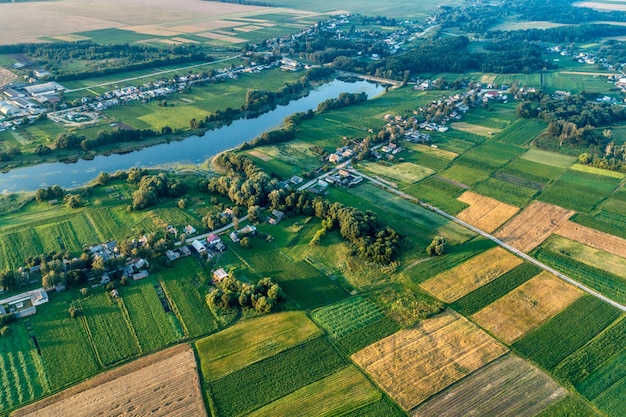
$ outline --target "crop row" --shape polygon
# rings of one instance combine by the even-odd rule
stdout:
[[[337,339],[345,336],[383,317],[383,312],[371,300],[360,297],[353,297],[330,306],[319,309],[312,314],[313,318],[325,329],[326,329],[333,338]]]
[[[329,375],[347,364],[346,360],[321,336],[311,341],[288,350],[242,369],[210,383],[210,393],[219,416],[240,416]]]
[[[626,350],[622,350],[622,352],[609,360],[600,368],[583,380],[580,384],[576,385],[576,389],[588,399],[593,400],[605,393],[618,382],[626,380]],[[623,398],[624,392],[616,398]]]
[[[619,316],[619,310],[592,296],[583,296],[543,325],[532,331],[512,346],[516,349],[542,366],[547,369],[551,369],[594,337],[599,333]]]
[[[588,212],[593,209],[596,205],[610,194],[620,183],[619,179],[570,170],[562,175],[555,183],[543,191],[539,199],[554,204],[581,212]]]
[[[82,313],[80,317],[92,342],[101,364],[106,366],[140,354],[140,349],[136,337],[126,318],[118,301],[108,299],[106,294],[102,293],[88,297],[79,301]]]
[[[378,319],[338,339],[338,343],[350,354],[354,353],[377,341],[389,336],[399,330],[400,326],[394,321],[386,316],[383,316]]]
[[[520,184],[515,184],[508,181],[504,181],[494,178],[490,178],[478,184],[473,190],[479,193],[494,198],[505,203],[520,207],[524,207],[528,202],[536,193],[535,189],[528,188]]]
[[[593,215],[581,213],[576,214],[570,219],[579,224],[593,228],[597,230],[617,236],[626,239],[626,216],[621,215],[603,210]]]
[[[577,281],[589,287],[614,300],[622,303],[626,302],[626,281],[621,277],[608,272],[583,263],[563,254],[550,251],[543,248],[539,248],[534,255],[536,259],[568,275]]]
[[[405,192],[412,195],[422,201],[425,201],[449,213],[456,214],[468,206],[456,199],[464,190],[462,188],[436,177],[430,177],[404,190]]]
[[[517,119],[511,126],[504,130],[494,137],[494,140],[515,145],[523,145],[531,141],[543,131],[546,127],[545,122],[537,119]]]
[[[518,158],[517,158],[497,172],[507,174],[523,178],[538,183],[545,184],[560,174],[564,170],[561,168],[552,166],[541,163]]]
[[[475,290],[456,301],[451,305],[454,309],[461,312],[466,315],[471,315],[475,313],[503,296],[538,274],[542,270],[530,263],[524,263],[494,280]]]

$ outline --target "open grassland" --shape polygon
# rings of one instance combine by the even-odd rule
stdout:
[[[505,353],[507,349],[470,322],[453,312],[448,311],[435,317],[421,322],[415,327],[398,332],[352,355],[352,359],[368,373],[407,412],[431,396]]]
[[[205,296],[207,292],[207,279],[203,271],[193,257],[187,257],[178,260],[175,268],[161,270],[158,275],[166,296],[173,310],[180,320],[186,335],[191,338],[212,333],[218,328],[217,320],[208,307],[205,301]]]
[[[63,392],[19,410],[12,415],[21,417],[50,415],[55,416],[71,415],[78,416],[109,415],[113,412],[118,415],[144,415],[159,416],[180,415],[207,416],[205,408],[193,350],[189,346],[183,345],[160,352],[103,374]]]
[[[342,415],[346,412],[351,411],[358,412],[359,409],[377,401],[382,397],[381,393],[373,387],[371,383],[353,366],[349,366],[327,377],[312,383],[265,406],[249,414],[250,417],[281,416],[290,417],[295,415],[317,417]]]
[[[523,338],[515,343],[513,347],[546,369],[551,369],[568,356],[584,345],[590,340],[605,329],[612,322],[619,317],[619,310],[592,296],[585,295],[573,303],[567,308],[539,327],[529,333]]]
[[[575,259],[571,256],[558,252],[554,252],[540,247],[532,254],[536,259],[558,270],[579,282],[620,303],[626,303],[626,283],[623,277],[592,266],[587,263],[588,261],[584,263]]]
[[[572,166],[575,162],[577,158],[570,156],[561,154],[553,152],[546,151],[534,148],[532,148],[519,157],[523,158],[522,159],[551,166],[564,169]]]
[[[128,313],[128,317],[136,335],[140,345],[142,353],[150,352],[162,347],[172,344],[181,338],[173,324],[173,312],[166,313],[162,305],[155,289],[153,280],[145,280],[140,283],[127,287],[123,289],[123,296],[120,301]]]
[[[525,209],[497,232],[496,236],[506,243],[522,251],[527,252],[533,249],[539,245],[572,216],[575,212],[556,206],[540,202],[534,202]]]
[[[10,332],[0,338],[0,383],[2,387],[0,391],[0,412],[37,398],[50,391],[48,384],[47,377],[42,360],[26,330],[23,323],[16,323],[10,326]]]
[[[500,247],[496,247],[475,257],[452,269],[444,272],[424,282],[420,285],[423,289],[434,295],[438,298],[448,303],[453,302],[482,286],[496,279],[505,273],[522,264],[522,260]]]
[[[562,175],[551,185],[543,191],[539,198],[540,200],[580,212],[589,212],[599,203],[610,195],[620,185],[620,180],[616,178],[572,170],[568,170]]]
[[[439,274],[443,274],[447,271],[489,249],[493,248],[496,244],[491,241],[483,238],[477,238],[467,242],[449,247],[449,252],[443,256],[430,259],[426,262],[416,264],[407,268],[404,273],[414,284],[419,284]]]
[[[568,221],[561,225],[555,232],[557,234],[585,245],[590,246],[602,251],[624,258],[626,258],[626,240],[603,232]]]
[[[33,334],[36,338],[39,346],[51,390],[57,390],[77,381],[81,380],[93,375],[101,368],[97,361],[89,337],[79,320],[71,318],[68,313],[72,298],[70,292],[53,295],[48,303],[38,307],[37,314],[29,318],[33,329]]]
[[[507,128],[494,136],[494,140],[515,145],[524,145],[530,142],[544,130],[547,126],[545,122],[537,119],[526,119],[520,118],[514,122]]]
[[[582,291],[544,271],[538,275],[478,312],[472,316],[473,320],[506,343],[511,344],[567,307],[582,295]]]
[[[264,316],[239,323],[225,330],[197,341],[195,346],[200,360],[203,377],[207,380],[213,380],[218,379],[247,366],[284,351],[320,335],[322,331],[302,312],[287,312]]]
[[[541,269],[530,263],[526,262],[492,281],[475,290],[451,304],[454,309],[468,316],[475,313],[504,296],[530,279],[540,273]]]
[[[554,235],[541,246],[549,251],[566,255],[579,262],[581,262],[595,268],[603,270],[626,279],[626,258],[620,257],[608,252],[602,251],[590,246],[582,244],[570,239]]]
[[[419,226],[433,233],[444,236],[451,242],[464,242],[473,236],[473,233],[464,228],[437,215],[415,204],[396,196],[394,196],[379,188],[368,184],[364,184],[350,190],[350,193],[362,198],[379,207],[385,211],[395,213],[408,218]]]
[[[384,315],[381,309],[371,300],[360,297],[354,297],[315,311],[311,314],[313,318],[335,340],[351,354],[399,330],[399,326],[393,321]]]
[[[403,190],[404,192],[443,210],[451,214],[455,214],[468,206],[464,203],[460,202],[457,198],[465,189],[460,187],[435,176],[432,176]]]
[[[469,205],[469,207],[458,214],[458,218],[483,230],[488,232],[492,232],[507,221],[511,217],[516,214],[519,209],[516,207],[508,205],[497,200],[468,191],[457,198],[461,201]]]
[[[567,395],[567,391],[556,383],[548,376],[536,367],[514,355],[510,354],[493,361],[449,388],[443,391],[411,412],[412,417],[458,417],[471,415],[484,416],[492,416],[531,417]]]
[[[402,162],[395,164],[390,164],[377,162],[375,163],[369,163],[361,165],[366,173],[375,176],[380,176],[384,178],[409,184],[419,181],[433,174],[435,171],[429,168],[409,162]]]
[[[100,364],[106,366],[137,355],[141,352],[138,339],[129,321],[128,313],[121,301],[111,299],[105,292],[98,294],[94,294],[78,301],[81,312],[80,319],[88,336]]]
[[[347,361],[321,336],[304,344],[295,347],[231,373],[219,379],[209,382],[205,380],[209,401],[218,416],[241,416],[272,402],[334,373],[347,365]]]

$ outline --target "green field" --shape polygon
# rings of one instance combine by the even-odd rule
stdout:
[[[488,178],[488,179],[476,185],[472,190],[483,195],[494,198],[505,203],[519,207],[525,207],[532,198],[536,194],[536,190],[513,184],[512,183],[493,178]]]
[[[544,130],[547,126],[545,122],[537,119],[518,119],[507,128],[494,136],[493,140],[494,140],[515,145],[524,145],[530,142]]]
[[[499,170],[493,175],[496,177],[514,183],[516,178],[525,180],[536,183],[541,187],[562,173],[564,169],[562,168],[549,165],[520,158],[517,158]],[[533,187],[520,181],[521,185],[525,185],[532,189]],[[506,178],[511,177],[512,179]]]
[[[195,345],[200,359],[202,374],[206,380],[213,380],[221,378],[240,369],[289,349],[297,345],[320,335],[322,331],[302,312],[284,312],[265,316],[241,322],[220,332],[197,341]]]
[[[552,369],[561,361],[581,347],[598,334],[619,316],[619,310],[592,296],[585,295],[573,303],[567,308],[539,327],[529,333],[513,345],[514,348],[546,369]]]
[[[567,168],[574,164],[577,158],[570,156],[561,154],[553,152],[546,151],[534,148],[532,148],[522,155],[521,156],[522,159],[547,165],[559,168]]]
[[[359,165],[359,169],[361,169],[367,174],[375,176],[380,176],[386,179],[402,183],[409,184],[419,181],[433,174],[435,171],[429,168],[408,162],[402,162],[395,164],[391,164],[379,162],[377,163],[368,163]]]
[[[467,205],[456,198],[463,193],[464,189],[460,187],[435,176],[426,179],[403,190],[405,193],[409,194],[442,210],[453,215],[458,213],[468,206]]]
[[[330,306],[319,309],[312,313],[313,319],[334,339],[351,354],[399,330],[399,326],[390,319],[386,317],[376,304],[368,299],[360,297],[353,297]]]
[[[571,395],[569,395],[558,402],[553,404],[534,417],[570,417],[574,416],[579,417],[596,417],[601,415],[598,412],[591,408],[588,404],[578,397]]]
[[[298,346],[229,374],[221,378],[207,383],[209,400],[215,409],[218,416],[238,416],[243,415],[330,375],[347,365],[347,361],[321,336],[302,345]]]
[[[571,217],[571,220],[582,225],[590,227],[606,233],[611,234],[626,239],[626,215],[622,215],[612,212],[604,210],[601,210],[593,214],[578,213]],[[610,199],[602,203],[601,206],[610,201]]]
[[[444,170],[457,155],[456,153],[451,152],[421,144],[414,144],[408,142],[403,143],[403,147],[407,148],[408,152],[402,153],[402,157],[406,160],[431,169],[437,171]]]
[[[147,353],[174,343],[179,340],[182,335],[178,335],[175,327],[173,321],[175,317],[172,312],[166,313],[162,306],[156,291],[154,280],[143,280],[141,282],[123,289],[123,295],[121,301],[125,307],[141,348],[142,353]]]
[[[539,196],[539,200],[581,212],[589,212],[598,204],[617,188],[620,183],[619,179],[610,177],[597,175],[573,170],[568,170],[561,176]]]
[[[105,293],[91,295],[84,299],[80,299],[77,303],[81,311],[79,318],[88,336],[92,347],[101,366],[107,366],[132,357],[141,353],[139,342],[129,320],[128,314],[121,300],[112,299]],[[119,293],[123,298],[123,289]]]
[[[208,307],[205,301],[205,296],[208,292],[206,275],[192,256],[177,260],[174,268],[162,269],[158,275],[168,300],[173,310],[181,322],[186,336],[193,338],[214,332],[218,327],[217,320]]]
[[[4,411],[15,406],[35,399],[49,392],[50,390],[45,369],[41,357],[38,353],[33,342],[27,333],[24,323],[14,323],[10,328],[10,333],[0,338],[0,383],[2,387],[0,391],[0,412]]]
[[[508,293],[530,279],[539,273],[541,269],[531,263],[525,262],[525,263],[508,272],[496,279],[482,286],[453,303],[451,307],[465,315],[470,316]]]

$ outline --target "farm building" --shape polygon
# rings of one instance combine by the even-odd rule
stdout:
[[[181,252],[183,256],[190,256],[191,254],[191,252],[188,246],[183,246],[180,248],[180,252]]]
[[[36,313],[36,306],[43,304],[48,302],[48,296],[43,287],[35,290],[30,291],[7,298],[0,301],[0,315],[11,313],[14,313],[16,317],[20,318],[32,315]]]
[[[180,257],[180,253],[176,251],[168,250],[167,250],[165,254],[169,261],[173,261],[179,258]]]
[[[65,88],[59,84],[55,82],[47,82],[49,83],[39,84],[23,88],[31,95],[34,96],[53,94],[59,91],[65,90]]]
[[[207,248],[199,241],[198,240],[194,240],[192,243],[192,247],[196,250],[197,253],[202,254],[207,252]]]
[[[236,231],[234,231],[230,233],[229,236],[234,243],[239,242],[239,237]]]
[[[149,274],[147,270],[143,270],[139,272],[132,275],[133,280],[137,281],[142,279],[148,277]]]
[[[256,227],[252,225],[247,225],[240,229],[239,232],[240,233],[244,235],[252,235],[256,233]]]
[[[222,268],[219,268],[213,272],[213,278],[215,282],[221,282],[224,278],[228,277],[228,273]]]

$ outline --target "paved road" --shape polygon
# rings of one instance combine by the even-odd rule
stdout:
[[[300,187],[296,190],[301,191],[315,184],[320,180],[322,180],[328,176],[347,166],[350,162],[350,160],[347,161],[338,165],[333,169],[315,178],[300,186]]]
[[[71,90],[65,90],[66,93],[71,93],[73,92],[86,90],[94,88],[106,86],[135,80],[145,78],[152,77],[160,75],[174,72],[178,72],[189,69],[232,60],[241,57],[241,54],[235,56],[226,58],[221,60],[214,61],[197,64],[192,65],[169,70],[164,70],[145,75],[133,77],[115,81],[100,84]]]
[[[390,192],[415,203],[475,232],[476,233],[490,240],[527,261],[532,263],[546,271],[551,273],[561,279],[577,287],[595,297],[600,299],[621,310],[626,312],[626,306],[623,305],[609,298],[578,282],[566,275],[543,263],[531,257],[525,253],[515,248],[492,235],[449,214],[429,204],[419,201],[418,199],[403,192],[392,188],[382,182],[363,174],[352,168],[347,168],[347,170],[364,178]]]
[[[199,235],[193,236],[187,236],[186,239],[187,242],[191,242],[195,240],[200,240],[206,238],[211,234],[218,234],[227,230],[233,227],[234,227],[234,223],[232,221],[231,223],[218,229]],[[247,220],[248,216],[249,215],[247,215],[240,218],[239,217],[239,222],[241,222]],[[179,241],[174,243],[176,246],[180,246],[183,244]]]

